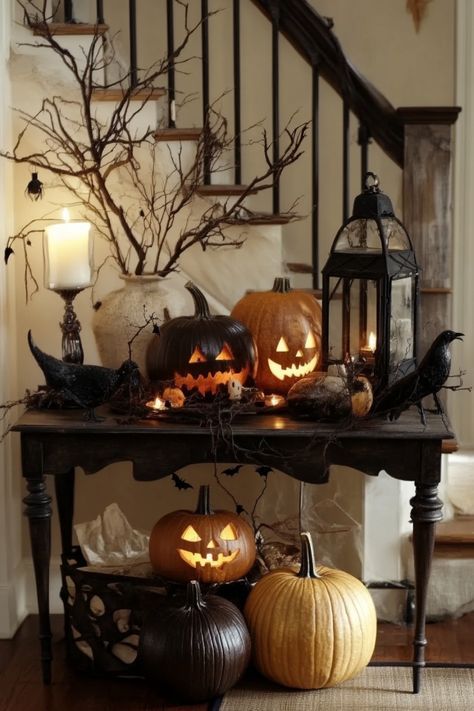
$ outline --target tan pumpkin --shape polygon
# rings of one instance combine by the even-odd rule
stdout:
[[[150,561],[155,572],[168,579],[180,582],[195,580],[205,583],[216,583],[236,580],[246,574],[255,562],[256,550],[254,534],[249,524],[238,515],[230,511],[222,510],[213,512],[210,508],[209,497],[209,486],[201,486],[196,511],[178,510],[165,515],[155,525],[151,533],[149,544]]]
[[[299,572],[289,569],[274,570],[263,577],[252,590],[247,600],[244,612],[251,634],[253,661],[258,670],[269,679],[285,686],[306,689],[315,689],[334,685],[356,676],[368,663],[373,653],[376,636],[376,616],[374,604],[368,591],[360,581],[343,571],[315,565],[310,533],[302,533],[302,558]]]
[[[256,341],[258,353],[258,364],[255,380],[258,387],[268,393],[286,394],[291,386],[300,378],[315,370],[320,359],[321,349],[321,307],[312,294],[291,289],[288,278],[276,278],[271,291],[247,293],[234,307],[230,315],[246,325]]]

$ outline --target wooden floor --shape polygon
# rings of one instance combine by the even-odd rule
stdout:
[[[162,701],[157,692],[139,680],[119,680],[109,681],[81,676],[67,667],[64,661],[65,653],[62,638],[62,618],[56,615],[53,619],[54,647],[53,684],[49,687],[44,687],[41,682],[38,658],[38,646],[36,636],[36,617],[28,618],[13,640],[0,640],[0,711],[170,711],[205,711],[206,705],[182,706],[175,705]],[[438,663],[474,664],[474,612],[457,620],[428,624],[427,629],[428,646],[427,651],[427,661]],[[411,629],[388,624],[380,624],[374,661],[385,662],[409,661],[411,657]]]

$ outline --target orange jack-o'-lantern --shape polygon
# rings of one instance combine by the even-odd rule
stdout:
[[[253,565],[256,555],[256,549],[254,537],[251,527],[237,514],[224,510],[213,512],[209,504],[209,486],[200,486],[198,507],[194,513],[186,510],[178,510],[165,515],[155,524],[150,537],[149,549],[151,563],[154,571],[166,578],[180,582],[185,582],[195,579],[205,583],[224,582],[235,580],[245,575]]]
[[[178,317],[165,322],[160,328],[160,333],[151,340],[147,353],[147,368],[149,377],[153,381],[173,380],[176,386],[189,393],[198,391],[203,396],[214,396],[221,385],[226,385],[231,380],[238,380],[243,386],[254,374],[257,357],[255,343],[247,327],[231,316],[211,315],[204,294],[193,284],[189,281],[185,286],[193,296],[195,307],[195,315],[188,317]]]
[[[259,355],[258,366],[255,379],[257,386],[267,392],[285,394],[296,381],[314,371],[319,361],[321,349],[321,307],[312,294],[290,288],[289,279],[276,278],[271,291],[251,293],[245,296],[234,306],[231,315],[238,319],[248,327],[255,339]]]

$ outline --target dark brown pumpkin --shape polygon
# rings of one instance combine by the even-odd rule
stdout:
[[[139,652],[147,678],[179,699],[190,702],[201,702],[223,694],[237,682],[247,667],[250,657],[250,638],[243,615],[231,602],[215,595],[208,595],[203,598],[197,581],[188,582],[186,600],[172,600],[161,605],[146,617],[142,627]]]
[[[297,380],[315,370],[320,359],[321,345],[321,307],[312,294],[292,289],[288,278],[276,278],[271,291],[251,293],[245,296],[234,306],[231,315],[241,321],[248,327],[255,339],[259,355],[257,372],[255,378],[257,386],[267,393],[278,393],[284,395]]]
[[[204,583],[228,582],[244,576],[251,569],[256,557],[256,550],[254,534],[248,523],[235,513],[223,510],[212,512],[209,502],[209,486],[201,486],[196,511],[178,510],[165,515],[155,525],[151,533],[149,544],[150,559],[154,571],[163,577],[180,582],[185,582],[196,579]]]
[[[227,385],[230,379],[238,380],[243,386],[254,374],[257,356],[254,340],[247,327],[231,316],[211,315],[207,301],[196,285],[188,281],[186,287],[192,294],[195,306],[195,316],[178,317],[165,322],[160,328],[160,333],[153,338],[147,350],[147,369],[149,377],[152,381],[160,381],[173,380],[176,386],[189,393],[197,391],[204,396],[214,396],[221,385]]]

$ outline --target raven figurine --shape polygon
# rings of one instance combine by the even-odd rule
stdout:
[[[67,363],[41,351],[34,343],[30,330],[28,334],[28,341],[30,349],[36,361],[43,372],[47,385],[80,407],[87,410],[86,419],[98,421],[93,408],[108,401],[121,386],[128,382],[132,388],[139,385],[139,372],[137,364],[130,360],[126,360],[117,370],[95,365],[86,365]]]
[[[371,414],[388,414],[390,420],[398,419],[401,413],[414,404],[418,407],[423,424],[427,424],[421,400],[429,395],[433,395],[438,415],[444,411],[437,394],[444,384],[450,373],[451,360],[450,343],[457,339],[462,340],[463,333],[446,330],[439,334],[432,343],[419,365],[413,372],[398,380],[379,394],[375,399]]]

